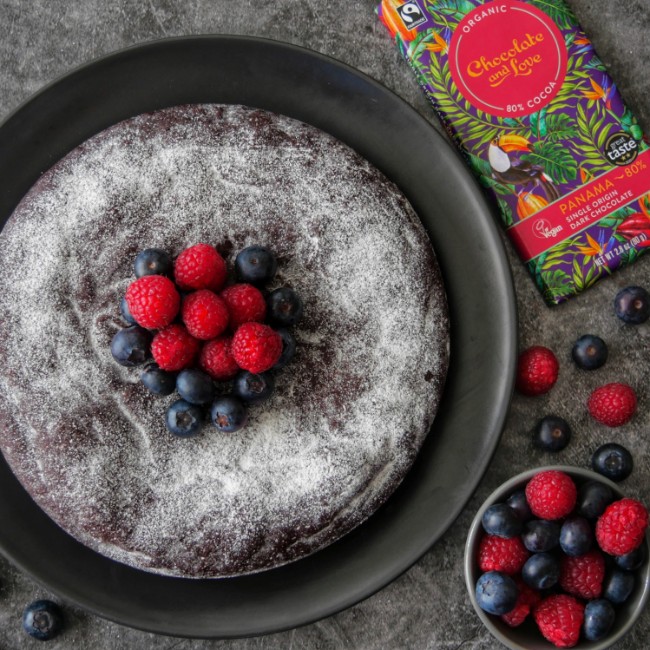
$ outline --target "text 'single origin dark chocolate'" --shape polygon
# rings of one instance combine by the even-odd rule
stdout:
[[[650,151],[641,129],[565,0],[382,0],[377,13],[395,39],[446,128],[483,186],[495,196],[506,231],[549,305],[560,304],[650,250]]]

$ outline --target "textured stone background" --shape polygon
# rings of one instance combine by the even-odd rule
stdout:
[[[554,309],[546,308],[524,269],[506,244],[513,271],[519,311],[519,346],[542,344],[554,349],[561,363],[560,381],[548,396],[534,399],[515,396],[501,444],[475,495],[443,539],[411,570],[377,594],[349,610],[309,626],[271,636],[233,641],[196,641],[155,636],[110,623],[63,602],[67,617],[66,633],[46,646],[53,649],[85,648],[119,650],[157,648],[170,650],[288,648],[293,650],[378,649],[482,650],[500,646],[481,625],[470,606],[462,578],[463,543],[473,515],[485,497],[502,481],[524,469],[556,462],[587,467],[593,449],[606,441],[619,440],[633,452],[637,469],[624,485],[627,492],[650,503],[650,452],[645,438],[650,431],[650,323],[636,328],[624,325],[613,316],[612,299],[619,289],[632,283],[650,287],[650,257],[611,278],[570,303]],[[438,128],[435,118],[404,61],[373,13],[375,0],[239,0],[66,0],[0,0],[0,120],[36,91],[78,65],[123,47],[162,37],[207,33],[258,35],[302,45],[347,62],[392,88]],[[569,0],[645,130],[650,132],[650,6],[646,0]],[[0,650],[44,647],[22,634],[19,620],[23,607],[35,597],[58,597],[0,560]],[[639,391],[640,412],[629,425],[615,432],[594,424],[585,413],[585,398],[595,385],[625,379]],[[556,457],[531,449],[529,432],[540,417],[551,412],[564,416],[573,425],[574,441]],[[591,374],[577,372],[569,359],[573,341],[583,333],[600,334],[610,345],[610,360],[604,368]],[[633,631],[615,646],[617,650],[647,649],[650,632],[650,612],[646,611]],[[353,21],[344,19],[352,7],[356,16]]]

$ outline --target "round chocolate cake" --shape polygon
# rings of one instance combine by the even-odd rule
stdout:
[[[406,474],[432,424],[441,397],[448,361],[448,323],[444,290],[428,234],[399,190],[354,151],[318,129],[282,116],[240,106],[187,105],[144,114],[115,125],[82,144],[43,175],[18,206],[0,234],[0,447],[12,470],[36,502],[68,533],[105,556],[144,570],[185,577],[224,577],[259,571],[303,557],[331,543],[362,522],[388,498]],[[247,428],[226,435],[207,423],[199,436],[184,440],[167,432],[164,413],[177,396],[155,397],[141,385],[139,369],[119,366],[111,357],[110,340],[123,323],[118,304],[133,276],[133,259],[143,248],[163,248],[175,255],[199,241],[214,245],[231,265],[238,250],[256,243],[273,249],[279,261],[274,286],[291,286],[303,299],[306,314],[294,330],[298,345],[295,359],[277,375],[274,395],[261,407],[252,409]]]

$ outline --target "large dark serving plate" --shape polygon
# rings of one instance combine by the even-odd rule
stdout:
[[[320,127],[355,148],[402,188],[429,230],[444,275],[450,306],[451,330],[451,363],[441,411],[411,473],[385,506],[360,527],[325,550],[287,566],[250,576],[218,580],[191,580],[164,577],[139,571],[106,559],[73,540],[41,512],[0,458],[0,549],[13,562],[59,594],[104,617],[142,629],[181,636],[228,637],[260,634],[294,627],[342,610],[380,589],[418,560],[454,521],[482,477],[500,437],[513,383],[516,338],[514,297],[508,265],[491,212],[459,157],[423,118],[397,96],[364,75],[327,57],[293,46],[259,39],[232,37],[201,37],[160,41],[129,49],[82,67],[48,87],[25,104],[0,127],[0,225],[41,173],[86,138],[126,117],[171,105],[192,102],[239,103],[275,111]]]

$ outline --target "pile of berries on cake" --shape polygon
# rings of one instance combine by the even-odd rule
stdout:
[[[111,354],[120,365],[131,367],[145,364],[140,379],[149,392],[158,395],[171,395],[175,390],[180,397],[167,409],[166,426],[174,435],[187,437],[198,434],[208,413],[213,425],[223,432],[233,432],[243,427],[248,419],[248,406],[266,400],[275,388],[274,372],[287,364],[295,353],[296,341],[289,328],[297,323],[303,314],[303,302],[293,289],[286,286],[267,291],[277,272],[277,260],[272,251],[262,246],[250,246],[240,251],[234,260],[235,283],[228,283],[227,262],[211,244],[199,243],[184,250],[174,259],[167,251],[155,248],[144,250],[137,255],[134,265],[136,279],[129,285],[119,306],[122,316],[129,325],[116,333],[111,342]]]
[[[483,536],[480,540],[477,561],[481,574],[476,585],[476,600],[483,610],[499,617],[512,628],[521,625],[530,615],[545,638],[558,647],[574,647],[580,639],[595,641],[605,638],[614,624],[618,606],[627,601],[635,588],[638,569],[647,561],[645,535],[648,524],[648,512],[642,503],[632,498],[618,498],[606,483],[599,481],[586,481],[578,486],[566,472],[553,469],[537,472],[522,490],[516,490],[506,501],[489,506],[482,515]]]

